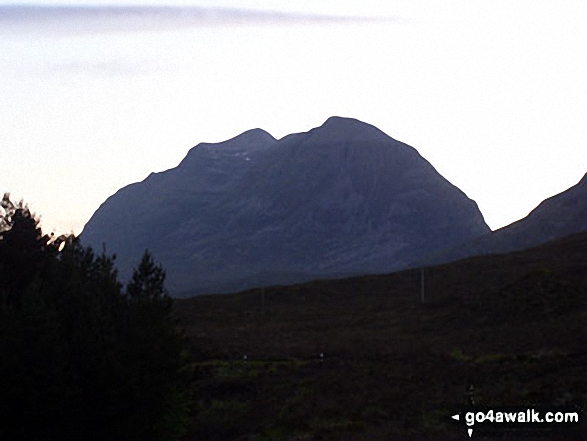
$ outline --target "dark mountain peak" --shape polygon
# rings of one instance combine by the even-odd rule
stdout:
[[[264,130],[259,128],[255,128],[246,131],[229,140],[219,144],[230,143],[234,141],[249,143],[257,142],[262,143],[272,142],[277,141],[271,134]]]
[[[247,154],[254,151],[265,150],[278,141],[269,133],[259,128],[255,128],[244,132],[232,138],[225,141],[215,143],[203,142],[190,149],[186,156],[180,164],[180,166],[186,166],[190,167],[197,163],[199,158],[203,155],[205,156],[210,155],[215,156],[225,154],[232,155],[239,154]]]
[[[313,135],[313,139],[335,143],[346,142],[344,143],[360,141],[365,142],[369,141],[384,140],[388,141],[393,139],[374,126],[356,119],[336,116],[332,116],[326,120],[324,124],[319,127],[310,130],[309,134]]]
[[[326,120],[320,128],[334,128],[357,127],[369,127],[374,128],[374,126],[354,118],[335,116],[331,116]]]
[[[341,116],[331,116],[319,127],[312,130],[314,132],[337,132],[346,135],[355,135],[359,134],[363,135],[368,134],[381,134],[388,138],[390,137],[376,127],[354,118],[345,118]]]
[[[106,243],[110,251],[116,253],[121,274],[129,276],[135,259],[147,246],[167,269],[169,289],[176,294],[188,290],[195,292],[230,292],[254,286],[289,283],[317,278],[391,271],[433,251],[452,246],[489,231],[476,204],[436,172],[433,167],[412,148],[390,137],[375,127],[355,119],[331,117],[321,126],[307,132],[289,135],[279,140],[260,129],[250,130],[222,143],[200,144],[191,150],[178,168],[169,170],[160,178],[127,187],[103,204],[84,228],[83,243],[96,246]]]
[[[261,148],[265,147],[276,142],[276,139],[269,133],[259,128],[248,130],[232,138],[222,142],[216,143],[204,143],[199,145],[205,145],[209,147],[215,147],[222,148],[223,150],[235,148],[241,150]]]

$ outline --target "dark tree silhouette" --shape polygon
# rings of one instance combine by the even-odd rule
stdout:
[[[127,294],[131,303],[149,303],[163,305],[168,313],[171,306],[171,300],[164,286],[165,276],[165,272],[161,266],[156,265],[150,252],[146,249],[138,266],[134,271],[131,279],[127,286]]]
[[[184,431],[189,404],[182,387],[183,339],[171,317],[172,300],[164,290],[164,270],[155,264],[150,254],[146,252],[125,292],[118,280],[113,256],[97,255],[73,236],[52,237],[43,235],[38,221],[22,203],[14,204],[6,194],[1,202],[0,221],[0,440],[86,440],[173,439]]]

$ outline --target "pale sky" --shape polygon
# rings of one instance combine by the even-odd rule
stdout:
[[[499,0],[425,1],[268,1],[201,1],[186,2],[125,1],[124,4],[191,5],[280,12],[273,16],[214,10],[178,14],[157,12],[129,15],[111,13],[62,15],[39,12],[20,15],[0,7],[0,191],[22,198],[41,216],[44,232],[80,232],[98,206],[119,188],[145,178],[150,173],[175,167],[194,144],[226,140],[250,128],[261,127],[277,137],[318,127],[331,115],[355,117],[378,127],[387,134],[416,148],[439,172],[478,203],[488,225],[495,230],[528,214],[539,202],[575,184],[587,171],[587,81],[587,8],[582,1]],[[382,20],[315,20],[313,15],[386,18]],[[120,4],[124,2],[91,2],[95,4]],[[65,4],[47,1],[35,4]]]

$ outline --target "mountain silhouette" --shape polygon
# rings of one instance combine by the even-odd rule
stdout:
[[[117,264],[123,277],[131,271],[132,262],[148,247],[167,270],[169,290],[175,295],[236,291],[262,285],[294,283],[312,279],[394,271],[432,252],[454,246],[490,231],[474,201],[440,175],[415,149],[390,137],[372,125],[351,118],[331,117],[321,126],[304,133],[291,134],[279,140],[260,129],[250,130],[230,140],[216,144],[202,143],[193,148],[176,168],[149,175],[144,181],[124,187],[102,204],[86,225],[81,235],[83,243],[99,248],[105,243],[107,252],[117,254]]]
[[[477,255],[504,253],[521,250],[537,246],[544,243],[578,233],[587,231],[587,173],[578,183],[567,190],[543,201],[524,218],[507,226],[466,242],[458,246],[435,254],[415,264],[414,266],[426,265],[441,263]]]

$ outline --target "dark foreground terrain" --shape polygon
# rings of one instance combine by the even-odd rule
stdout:
[[[421,302],[420,270],[413,270],[387,275],[312,282],[293,286],[265,288],[232,295],[210,295],[175,301],[176,312],[189,340],[195,361],[190,365],[194,395],[198,409],[188,440],[313,440],[468,439],[465,426],[450,419],[451,415],[470,406],[467,389],[474,384],[473,398],[478,406],[584,406],[587,401],[587,307],[587,233],[583,233],[529,250],[503,255],[480,257],[425,269],[425,300]],[[579,413],[582,422],[575,430],[556,428],[535,433],[506,430],[484,434],[476,425],[473,439],[587,439],[586,413]]]

